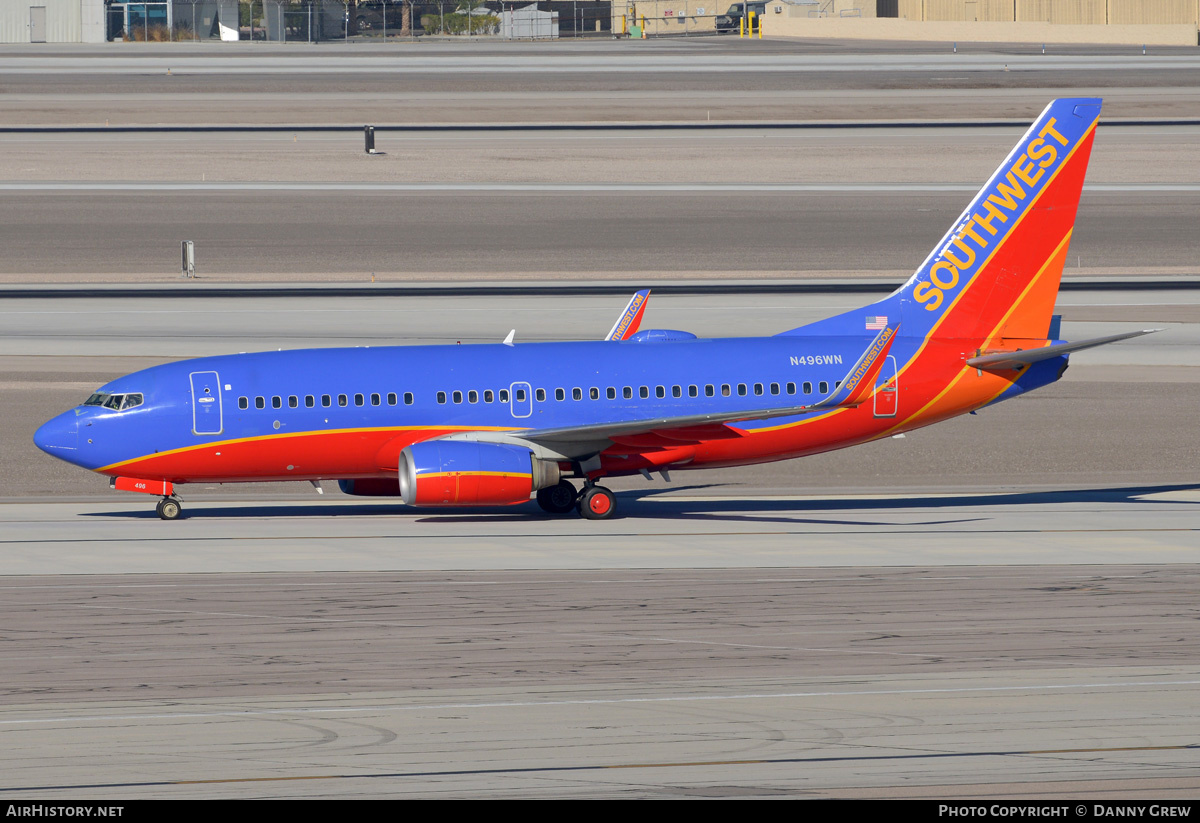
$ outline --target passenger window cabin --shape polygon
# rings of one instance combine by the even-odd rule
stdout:
[[[746,396],[752,390],[755,395],[813,394],[813,382],[788,383],[719,384],[721,397]],[[449,400],[457,405],[466,402],[471,404],[499,402],[505,404],[509,402],[510,391],[506,389],[480,391],[472,389],[465,392],[458,390],[450,392],[440,391],[435,394],[437,403],[444,405]],[[370,406],[397,406],[403,400],[404,405],[414,405],[414,392],[390,392],[385,395],[378,393],[353,395],[354,406],[366,406],[368,398]],[[116,409],[132,408],[144,402],[141,394],[123,395],[93,395],[85,405],[104,405]],[[671,398],[687,397],[698,398],[702,388],[696,384],[653,387],[654,398],[665,399],[669,388]],[[606,399],[616,400],[619,392],[624,399],[633,399],[635,387],[629,386],[608,388],[590,387],[586,391],[589,400],[600,400],[602,390]],[[704,383],[703,392],[706,397],[715,397],[719,385]],[[299,408],[301,396],[289,394],[286,398],[288,408]],[[303,395],[304,408],[314,408],[317,404],[317,395]],[[636,387],[640,399],[650,399],[652,386]],[[237,408],[245,410],[250,407],[252,397],[240,395]],[[572,399],[578,401],[584,399],[584,388],[575,387],[570,390]],[[283,408],[284,396],[270,396],[271,408]],[[819,381],[816,386],[818,393],[827,394],[830,389],[829,381]],[[266,409],[266,397],[254,396],[253,402],[256,409]],[[547,400],[547,389],[539,388],[533,392],[538,402]],[[555,388],[554,399],[563,402],[566,398],[566,388]],[[345,407],[350,404],[350,396],[341,393],[337,398],[337,405]],[[320,405],[327,408],[332,405],[332,395],[320,395]],[[526,402],[525,389],[517,389],[516,402]],[[840,387],[841,380],[833,383],[834,391]]]

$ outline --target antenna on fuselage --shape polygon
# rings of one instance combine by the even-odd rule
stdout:
[[[512,329],[508,334],[502,343],[507,346],[512,346],[515,334],[515,329]]]

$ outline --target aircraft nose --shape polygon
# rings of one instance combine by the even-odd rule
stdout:
[[[78,419],[73,412],[68,412],[54,418],[43,425],[34,433],[34,443],[37,447],[48,454],[65,459],[70,459],[68,454],[76,451],[78,447]]]

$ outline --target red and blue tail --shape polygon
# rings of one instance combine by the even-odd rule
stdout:
[[[1101,106],[1100,99],[1059,99],[1050,103],[908,282],[886,302],[899,305],[903,335],[957,339],[1046,338],[1071,237]]]
[[[876,303],[787,334],[864,334],[864,330],[899,323],[901,337],[974,340],[1019,339],[1047,339],[1101,106],[1099,98],[1058,99],[1050,103],[908,281],[894,293]]]

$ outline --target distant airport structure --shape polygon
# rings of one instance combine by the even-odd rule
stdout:
[[[0,0],[0,43],[100,43],[106,40],[105,14],[106,6],[104,0]]]
[[[785,36],[815,38],[961,42],[1111,43],[1197,46],[1200,26],[1200,0],[777,0],[744,2],[727,0],[613,0],[613,31],[651,37],[715,31],[734,36],[750,33],[751,25],[742,20],[742,10],[753,16],[753,36]]]
[[[115,40],[322,40],[358,36],[413,36],[438,33],[448,36],[549,37],[550,17],[557,14],[563,35],[620,35],[646,37],[709,34],[801,37],[808,38],[961,42],[1096,43],[1196,46],[1200,41],[1200,0],[749,0],[625,0],[542,3],[523,5],[473,1],[470,16],[459,13],[457,0],[437,2],[366,0],[350,3],[337,0],[167,0],[140,2],[124,0],[0,0],[0,43],[96,43]],[[503,12],[514,18],[507,27],[489,24],[471,27],[470,22]]]

